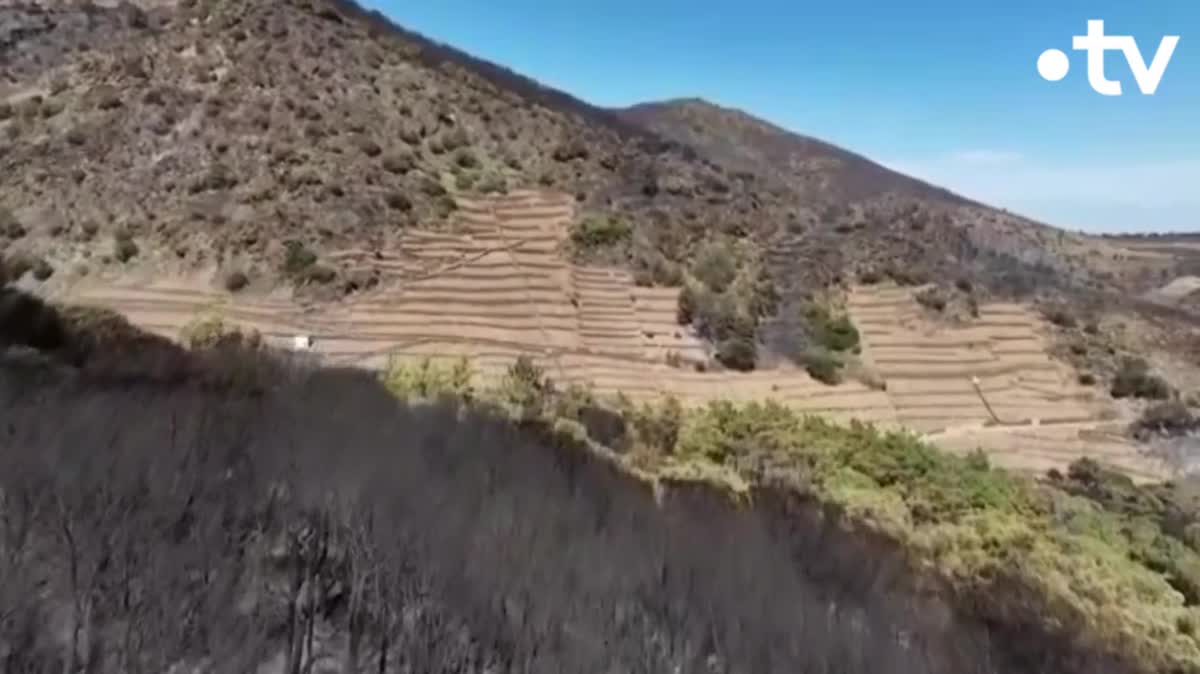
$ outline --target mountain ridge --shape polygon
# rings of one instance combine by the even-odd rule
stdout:
[[[619,243],[573,253],[627,267],[646,285],[677,285],[693,271],[698,256],[724,239],[742,241],[768,278],[745,279],[757,296],[736,300],[730,319],[754,337],[774,307],[790,321],[815,292],[867,278],[892,277],[908,283],[969,281],[982,294],[1031,298],[1039,294],[1076,297],[1119,289],[1123,284],[1097,242],[1032,223],[884,167],[860,155],[733,110],[685,102],[704,124],[692,134],[659,102],[621,110],[603,109],[489,61],[415,33],[349,0],[186,0],[177,3],[55,4],[49,8],[8,0],[9,21],[39,21],[51,12],[54,26],[1,44],[6,60],[37,53],[4,88],[0,143],[0,207],[7,211],[5,254],[30,259],[49,284],[78,282],[94,271],[117,274],[216,267],[220,276],[284,284],[331,299],[374,282],[337,263],[336,252],[355,247],[380,254],[398,245],[405,230],[451,227],[458,195],[497,193],[530,186],[575,196],[583,220],[608,218],[627,223]],[[733,152],[715,141],[723,124],[743,134]],[[776,352],[797,354],[803,343],[772,344]],[[73,11],[104,18],[72,23]],[[87,25],[82,41],[66,28]]]

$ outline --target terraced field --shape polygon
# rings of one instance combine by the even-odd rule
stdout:
[[[852,318],[864,337],[864,356],[887,382],[889,394],[902,424],[925,433],[963,425],[996,424],[1057,423],[1097,419],[1105,416],[1105,408],[1092,389],[1079,386],[1070,370],[1051,359],[1039,330],[1042,320],[1020,305],[999,303],[981,306],[978,318],[968,326],[958,328],[936,325],[925,319],[911,289],[885,285],[855,289],[847,303]]]
[[[828,387],[794,366],[751,373],[705,372],[692,365],[708,361],[707,347],[676,320],[677,290],[637,287],[625,270],[570,264],[563,251],[575,201],[563,195],[521,191],[493,199],[460,198],[458,222],[448,232],[408,232],[394,248],[378,251],[345,250],[329,256],[350,268],[378,270],[380,286],[337,303],[306,307],[283,295],[229,295],[203,279],[157,279],[147,284],[89,281],[68,291],[70,300],[118,308],[137,324],[173,338],[202,312],[217,312],[228,322],[255,329],[283,345],[300,333],[314,336],[314,350],[327,362],[380,369],[392,358],[468,358],[480,380],[495,380],[520,355],[530,356],[558,382],[589,385],[601,393],[623,392],[636,400],[672,394],[688,405],[716,399],[771,399],[844,421],[852,418],[939,435],[952,448],[992,447],[1004,462],[1032,467],[1060,465],[1094,449],[1145,474],[1151,472],[1124,441],[1100,445],[1080,440],[1078,434],[1105,419],[1105,405],[1075,384],[1072,374],[1046,356],[1037,318],[1018,305],[984,305],[978,320],[963,329],[936,326],[924,319],[910,289],[882,285],[856,289],[849,295],[849,311],[864,336],[864,358],[886,381],[886,392],[852,381]]]

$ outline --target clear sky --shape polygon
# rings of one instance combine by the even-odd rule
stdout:
[[[405,26],[605,107],[694,95],[743,109],[789,129],[826,140],[977,199],[1065,227],[1092,231],[1163,230],[1200,231],[1200,0],[705,0],[364,0]],[[1108,53],[1107,77],[1123,81],[1124,97],[1102,97],[1088,86],[1085,52],[1072,51],[1072,36],[1086,33],[1088,19],[1104,19],[1106,34],[1134,36],[1148,66],[1165,34],[1181,38],[1155,96],[1142,96],[1120,51]],[[1037,71],[1038,56],[1051,47],[1070,55],[1071,72],[1060,82],[1043,81]]]

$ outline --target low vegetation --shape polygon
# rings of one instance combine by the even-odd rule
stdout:
[[[113,257],[119,262],[124,263],[128,262],[140,254],[140,249],[128,231],[120,230],[114,235],[113,244]]]
[[[1048,482],[1031,481],[990,467],[983,455],[960,457],[945,454],[906,434],[881,433],[856,423],[844,428],[773,403],[738,405],[720,402],[698,409],[684,409],[675,399],[656,405],[617,402],[631,432],[609,445],[623,446],[642,468],[666,470],[700,462],[711,466],[690,471],[698,474],[740,476],[752,483],[781,478],[847,510],[856,519],[900,540],[930,562],[965,596],[988,596],[989,601],[970,604],[981,620],[1026,620],[1099,649],[1121,651],[1143,662],[1200,664],[1200,526],[1200,484],[1141,486],[1086,459],[1075,463],[1066,476],[1053,471]],[[511,376],[504,388],[521,391],[522,420],[530,421],[529,409],[542,409],[548,424],[564,432],[579,433],[579,405],[536,402],[537,396],[560,397],[538,370],[527,376]],[[1014,581],[1043,599],[1033,606],[1002,588]],[[817,379],[838,373],[835,364],[813,359]],[[572,395],[595,405],[593,396]]]
[[[600,248],[611,247],[626,244],[630,241],[633,233],[633,228],[630,222],[623,217],[616,215],[587,215],[575,224],[571,232],[571,240],[579,250],[585,252]]]
[[[916,301],[922,306],[935,312],[943,312],[948,305],[948,301],[943,291],[936,287],[926,289],[919,292],[914,296]]]
[[[858,352],[861,348],[861,335],[847,314],[833,316],[829,309],[822,304],[810,303],[806,312],[807,324],[812,335],[814,343],[820,347],[835,352]]]
[[[436,399],[448,396],[470,401],[473,397],[472,383],[474,374],[467,358],[458,359],[449,364],[439,363],[427,357],[419,360],[403,359],[394,356],[382,376],[383,385],[393,394],[402,399],[420,398],[425,399]]]
[[[1111,393],[1115,398],[1140,398],[1154,400],[1164,400],[1170,397],[1171,391],[1170,387],[1164,379],[1150,371],[1149,365],[1144,359],[1133,357],[1126,357],[1121,362],[1112,382]]]
[[[1132,429],[1135,436],[1145,439],[1151,439],[1155,437],[1175,437],[1200,432],[1200,421],[1184,402],[1176,400],[1152,405],[1145,410],[1134,424]]]
[[[774,284],[755,246],[748,241],[717,236],[704,242],[693,255],[679,299],[677,318],[680,323],[693,325],[701,336],[715,344],[718,361],[727,368],[744,371],[754,369],[757,359],[759,326],[762,321],[776,310],[779,301]]]
[[[643,468],[666,471],[701,462],[694,474],[738,476],[753,483],[781,478],[843,508],[856,520],[894,537],[931,562],[962,596],[990,597],[987,601],[969,603],[979,620],[1026,620],[1067,638],[1084,640],[1092,648],[1123,653],[1145,663],[1200,664],[1200,528],[1200,485],[1141,486],[1086,459],[1074,464],[1066,476],[1053,471],[1048,482],[1037,482],[990,467],[983,455],[960,457],[945,454],[908,435],[881,433],[856,423],[847,429],[770,402],[742,405],[720,402],[698,409],[685,409],[674,399],[657,405],[617,403],[631,430],[620,442]],[[579,434],[579,405],[537,402],[537,396],[561,397],[538,370],[514,377],[503,387],[520,391],[522,418],[528,423],[531,409],[540,409],[547,424],[565,433]],[[1014,582],[1040,598],[1033,606],[1005,587]],[[595,405],[593,397],[575,392],[572,397]]]

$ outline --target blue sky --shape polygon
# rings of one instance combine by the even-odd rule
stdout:
[[[616,106],[668,98],[697,96],[748,111],[791,130],[830,141],[893,167],[981,200],[1069,228],[1097,231],[1170,229],[1200,232],[1200,0],[869,0],[741,0],[724,2],[665,0],[365,0],[403,25],[601,105]],[[1085,34],[1087,19],[1104,19],[1106,34],[1133,35],[1149,65],[1164,34],[1181,38],[1155,96],[1141,95],[1120,52],[1108,53],[1107,77],[1123,81],[1124,97],[1101,97],[1088,86],[1085,53],[1071,50],[1072,36]],[[1061,82],[1045,82],[1036,71],[1037,57],[1048,48],[1059,48],[1071,56],[1071,73]]]

